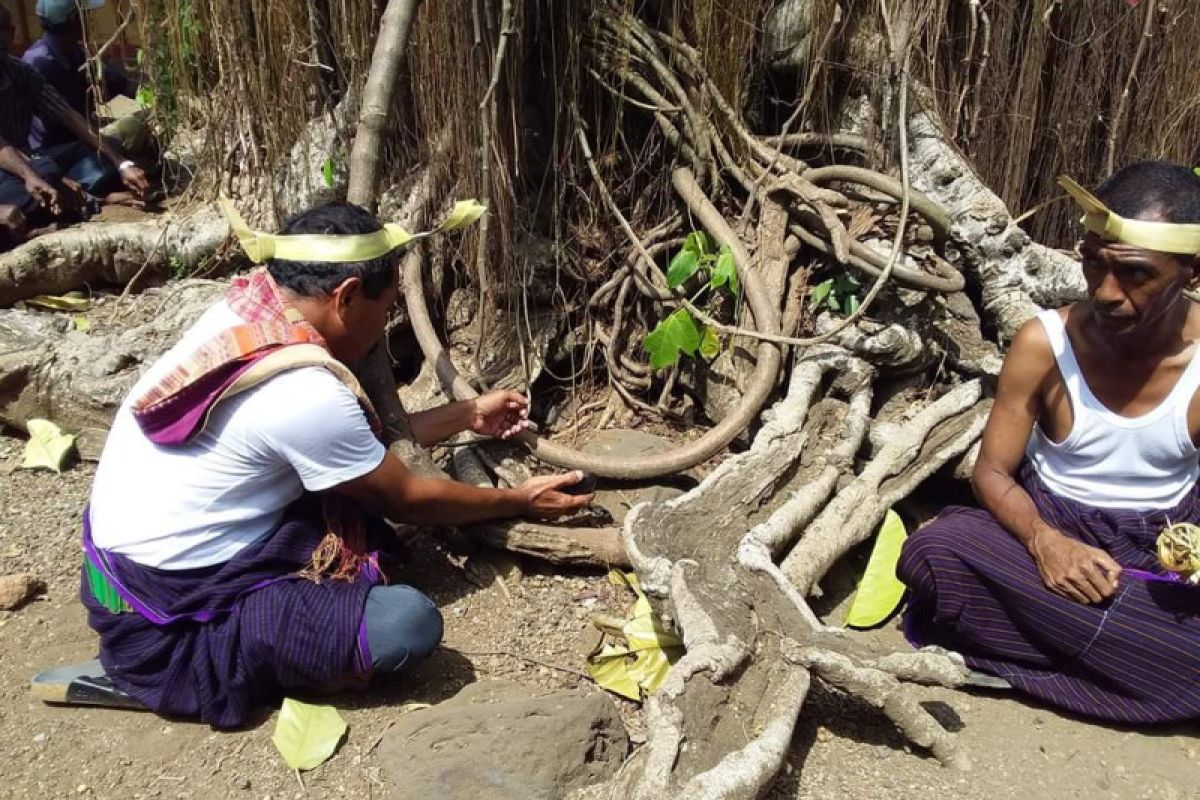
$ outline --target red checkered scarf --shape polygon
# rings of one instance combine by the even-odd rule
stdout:
[[[214,336],[143,393],[131,406],[135,416],[152,411],[155,405],[168,402],[191,384],[236,361],[265,357],[279,348],[297,344],[315,344],[328,350],[325,340],[303,316],[283,299],[274,280],[264,267],[234,279],[225,298],[228,305],[244,322]],[[368,553],[362,516],[358,509],[331,493],[324,496],[324,518],[328,533],[314,550],[310,563],[299,573],[314,580],[326,574],[336,580],[354,580],[364,568],[379,569],[374,556]],[[360,396],[360,403],[373,431],[378,434],[381,429],[378,418],[369,402]]]
[[[235,278],[226,294],[226,302],[244,322],[217,334],[180,362],[138,398],[132,405],[133,413],[139,417],[153,413],[156,407],[169,402],[191,385],[236,361],[241,361],[272,352],[282,346],[294,344],[315,344],[327,349],[324,339],[303,317],[296,309],[284,303],[273,280],[265,269],[259,269],[247,276]]]

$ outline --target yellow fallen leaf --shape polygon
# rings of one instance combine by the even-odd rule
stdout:
[[[91,306],[91,301],[86,297],[68,294],[60,296],[50,295],[38,295],[25,300],[26,304],[51,310],[74,311],[87,311]]]
[[[29,437],[24,450],[22,468],[27,469],[47,468],[59,474],[74,447],[75,439],[74,434],[64,434],[55,423],[42,419],[31,419],[26,422]]]
[[[614,570],[609,573],[610,582],[630,587],[637,597],[632,610],[631,618],[622,628],[625,645],[607,644],[588,664],[588,672],[602,688],[636,701],[656,691],[665,679],[670,667],[684,652],[682,642],[676,635],[665,629],[657,618],[635,575]]]
[[[91,326],[90,320],[86,316],[78,315],[73,318],[73,325],[74,329],[80,332],[87,332]]]
[[[847,626],[855,628],[873,628],[887,620],[897,608],[904,596],[905,586],[897,577],[895,571],[903,544],[907,534],[902,520],[893,510],[889,510],[879,531],[871,554],[845,622]]]
[[[630,673],[629,664],[632,653],[628,648],[606,644],[600,653],[590,659],[587,668],[594,681],[603,688],[633,701],[640,701],[642,697],[640,685]]]
[[[288,698],[283,700],[272,741],[292,770],[310,770],[322,764],[332,756],[347,729],[346,723],[332,706],[311,705]]]

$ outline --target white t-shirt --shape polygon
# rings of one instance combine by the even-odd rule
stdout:
[[[187,569],[224,563],[246,546],[267,536],[281,521],[285,508],[307,491],[322,491],[367,474],[381,463],[386,450],[374,436],[354,394],[330,372],[317,366],[286,371],[216,407],[204,431],[188,445],[166,447],[154,444],[142,434],[129,408],[131,399],[139,396],[158,378],[218,332],[242,322],[223,300],[209,309],[181,340],[143,375],[120,408],[106,442],[92,488],[90,519],[94,544],[101,548],[124,555],[141,564],[164,569]]]

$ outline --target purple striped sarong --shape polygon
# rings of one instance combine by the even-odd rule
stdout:
[[[263,540],[244,549],[226,563],[205,568],[174,571],[151,568],[93,546],[85,517],[84,544],[90,559],[97,560],[122,598],[136,610],[113,614],[94,598],[85,573],[80,584],[90,626],[100,634],[100,661],[117,686],[153,710],[163,714],[196,717],[220,729],[242,726],[254,708],[278,701],[286,691],[297,689],[328,689],[365,680],[372,666],[362,615],[368,591],[381,580],[380,574],[367,564],[356,581],[310,580],[297,576],[326,532],[318,503],[309,497],[290,508],[280,527]]]
[[[1085,606],[1047,590],[1028,551],[985,510],[953,506],[906,541],[896,572],[912,592],[905,622],[908,636],[915,646],[936,644],[962,653],[971,667],[1002,677],[1019,690],[1048,703],[1085,716],[1126,723],[1156,723],[1200,719],[1200,589],[1165,577],[1154,552],[1157,535],[1170,522],[1200,523],[1200,493],[1195,489],[1174,509],[1150,512],[1092,507],[1051,494],[1026,464],[1020,478],[1044,519],[1065,534],[1106,551],[1125,569],[1117,593],[1105,603]]]

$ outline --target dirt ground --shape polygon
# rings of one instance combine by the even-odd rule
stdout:
[[[374,747],[383,731],[413,703],[436,703],[475,679],[503,678],[546,688],[572,687],[589,682],[580,675],[594,640],[587,617],[592,609],[621,613],[630,600],[598,574],[559,574],[538,565],[484,554],[464,563],[439,544],[421,544],[404,579],[417,584],[437,600],[447,622],[445,645],[414,674],[377,686],[367,693],[321,700],[337,706],[349,724],[349,737],[331,761],[305,776],[303,790],[271,745],[275,712],[266,710],[260,723],[238,732],[218,733],[203,725],[136,712],[46,706],[30,698],[27,681],[39,669],[93,657],[96,646],[78,599],[79,520],[94,468],[81,464],[61,475],[18,471],[22,440],[0,435],[0,574],[30,571],[49,585],[43,597],[14,612],[0,612],[0,798],[366,798],[407,795],[387,785]],[[1200,725],[1144,732],[1090,724],[1001,694],[981,695],[922,688],[922,698],[946,725],[957,731],[976,764],[971,772],[949,772],[924,753],[912,751],[876,712],[818,687],[804,709],[788,764],[767,795],[775,800],[798,798],[1149,798],[1171,800],[1200,799]],[[644,741],[637,705],[617,699],[635,744]],[[904,646],[894,628],[866,635],[878,651]]]

